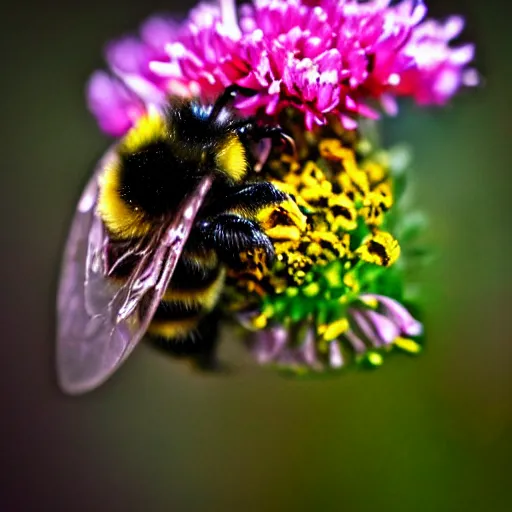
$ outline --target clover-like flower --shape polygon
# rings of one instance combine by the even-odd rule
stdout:
[[[139,37],[129,36],[108,45],[106,54],[111,73],[95,72],[88,84],[88,102],[103,131],[122,136],[149,109],[162,109],[173,96],[197,97],[206,102],[217,98],[228,86],[238,86],[252,93],[235,97],[234,107],[241,116],[254,116],[257,122],[278,124],[294,139],[295,151],[275,147],[248,179],[268,180],[293,200],[261,211],[255,219],[274,244],[276,259],[271,265],[257,249],[240,255],[245,266],[229,270],[220,308],[251,333],[247,343],[258,362],[301,373],[335,370],[352,363],[379,367],[385,355],[397,350],[418,354],[422,349],[423,326],[410,312],[415,305],[407,293],[411,251],[410,212],[399,206],[407,167],[393,151],[381,149],[368,135],[363,118],[369,118],[374,127],[380,110],[396,115],[398,97],[410,97],[420,105],[445,105],[462,86],[476,86],[479,74],[470,66],[474,51],[473,44],[453,44],[465,25],[461,16],[453,16],[442,22],[426,19],[427,10],[422,0],[319,0],[255,0],[235,8],[233,1],[222,0],[217,4],[200,3],[182,23],[165,17],[154,17],[143,23]]]
[[[473,44],[451,46],[452,40],[458,36],[464,25],[461,17],[453,16],[443,23],[432,20],[425,20],[426,8],[422,1],[406,0],[392,5],[390,0],[374,0],[363,2],[352,0],[326,0],[315,2],[300,0],[257,0],[236,10],[230,0],[222,0],[219,5],[201,4],[180,24],[166,18],[152,18],[142,25],[140,38],[128,37],[107,46],[107,59],[115,77],[109,82],[103,73],[94,75],[89,84],[90,106],[105,131],[117,135],[127,130],[143,109],[151,104],[161,105],[169,94],[198,95],[205,99],[215,97],[227,86],[235,84],[255,90],[251,98],[239,98],[236,105],[243,114],[276,118],[284,109],[291,107],[302,112],[307,129],[326,123],[329,115],[337,116],[345,128],[355,129],[358,117],[378,118],[377,102],[381,103],[387,112],[396,113],[396,97],[409,95],[422,105],[446,103],[462,85],[475,85],[478,80],[475,70],[467,66],[473,56]],[[119,105],[126,105],[124,113]]]

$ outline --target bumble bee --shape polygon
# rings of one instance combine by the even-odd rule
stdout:
[[[206,106],[195,100],[172,101],[164,111],[147,114],[116,144],[111,148],[100,162],[79,201],[66,246],[61,273],[57,307],[57,369],[61,389],[70,394],[83,393],[96,387],[112,375],[146,333],[158,339],[170,340],[168,346],[178,354],[183,351],[175,340],[187,339],[203,325],[213,334],[212,316],[222,291],[227,268],[242,266],[241,253],[260,248],[270,262],[274,255],[273,244],[256,220],[257,214],[262,208],[290,201],[287,195],[266,181],[250,181],[252,145],[264,139],[274,140],[287,138],[278,126],[258,125],[254,119],[237,117],[228,105],[240,88],[227,88],[214,104]]]

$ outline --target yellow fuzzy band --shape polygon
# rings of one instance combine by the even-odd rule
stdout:
[[[137,123],[130,129],[120,143],[119,148],[120,153],[129,154],[135,153],[155,142],[167,139],[169,136],[169,130],[163,117],[157,111],[153,111],[138,119]]]
[[[176,320],[172,320],[152,321],[147,332],[151,336],[159,336],[168,339],[181,339],[185,338],[196,328],[201,316],[196,316],[198,317]]]
[[[188,309],[197,306],[202,306],[204,311],[211,311],[216,305],[223,287],[225,278],[225,269],[221,269],[217,278],[213,282],[203,289],[195,290],[172,289],[172,282],[171,287],[166,291],[163,297],[163,300],[169,302],[182,302]]]
[[[152,223],[147,220],[143,212],[136,208],[132,208],[121,198],[119,190],[120,186],[119,181],[119,163],[116,161],[109,165],[99,179],[100,187],[97,207],[97,211],[111,234],[114,238],[122,240],[141,237],[148,233],[153,227]]]
[[[220,167],[230,178],[236,182],[242,181],[247,172],[247,162],[245,148],[238,137],[239,136],[233,135],[228,138],[221,147],[216,156],[217,163]]]

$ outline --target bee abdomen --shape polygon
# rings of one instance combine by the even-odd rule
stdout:
[[[197,261],[182,258],[176,270],[175,275],[158,308],[148,329],[148,334],[169,339],[184,339],[196,329],[201,319],[215,307],[223,287],[225,278],[225,269],[217,263],[213,268],[206,268],[197,265]]]
[[[184,302],[177,302],[161,301],[148,329],[148,334],[154,336],[162,337],[168,339],[177,339],[186,337],[192,331],[196,328],[204,313],[202,305],[196,305],[190,308]]]

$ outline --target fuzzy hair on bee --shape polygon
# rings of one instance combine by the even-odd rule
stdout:
[[[165,110],[146,113],[107,154],[99,164],[80,200],[66,246],[58,295],[57,348],[57,367],[61,388],[68,393],[81,393],[97,387],[119,367],[140,340],[146,334],[173,355],[191,357],[203,368],[211,364],[218,319],[216,307],[223,290],[227,269],[242,269],[246,262],[240,255],[259,249],[270,265],[274,256],[274,247],[258,219],[259,212],[271,206],[289,203],[288,209],[298,208],[288,195],[268,182],[255,179],[252,169],[254,144],[264,139],[284,141],[286,137],[278,126],[258,125],[253,118],[240,118],[227,105],[241,88],[229,88],[210,106],[195,100],[172,100]]]

